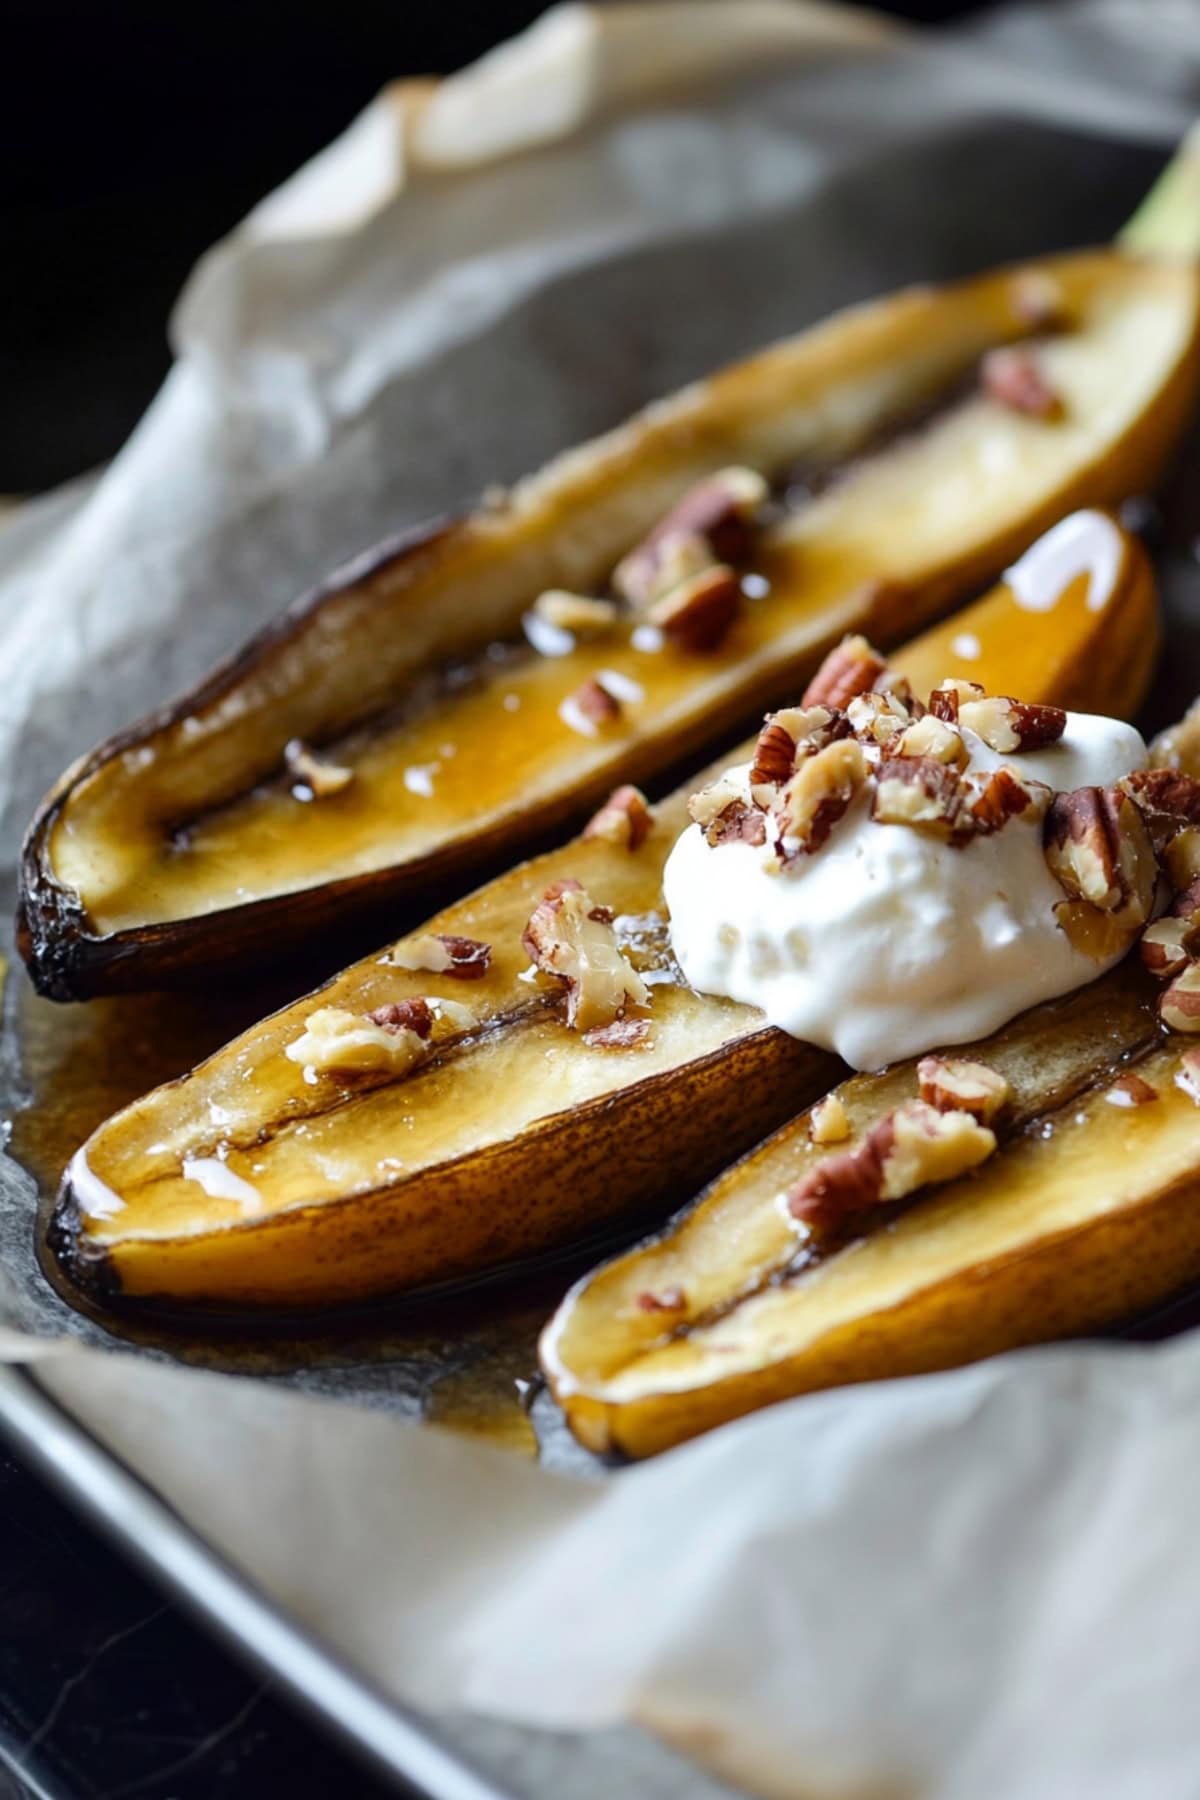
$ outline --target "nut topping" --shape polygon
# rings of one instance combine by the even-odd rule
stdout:
[[[562,589],[552,589],[544,592],[535,600],[532,611],[550,625],[579,637],[601,634],[614,624],[618,616],[618,609],[611,601],[581,595]]]
[[[705,653],[715,650],[727,634],[741,603],[740,583],[734,570],[726,564],[714,564],[675,586],[652,606],[648,614],[649,621],[682,648],[690,652]]]
[[[844,814],[867,777],[867,765],[862,748],[854,738],[836,740],[802,762],[780,796],[775,815],[785,854],[816,851],[827,839],[834,825]]]
[[[442,934],[424,934],[394,946],[388,959],[393,965],[410,970],[444,974],[457,980],[475,980],[484,978],[490,966],[492,948],[487,943],[461,936]]]
[[[960,703],[958,721],[961,726],[971,730],[998,753],[1007,754],[1044,748],[1061,739],[1067,723],[1067,712],[1055,707],[1020,702],[1010,698],[997,696]]]
[[[987,774],[970,806],[970,815],[976,831],[985,834],[1000,830],[1012,818],[1041,819],[1048,808],[1052,797],[1052,790],[1041,782],[1019,780],[1008,768],[1002,767]]]
[[[930,757],[888,757],[880,764],[872,808],[872,818],[882,825],[904,825],[933,832],[950,840],[970,829],[966,806],[966,791],[958,771],[949,765]]]
[[[585,839],[599,838],[635,852],[646,839],[653,825],[653,817],[644,795],[633,785],[623,785],[614,790],[609,798],[590,820],[583,833]]]
[[[768,716],[757,741],[750,776],[751,788],[781,786],[789,779],[799,758],[814,754],[831,742],[849,735],[850,723],[845,715],[835,709],[820,705],[782,710]],[[769,804],[772,796],[768,794],[761,797],[763,804]]]
[[[1117,1079],[1105,1094],[1106,1103],[1123,1107],[1137,1107],[1159,1099],[1158,1090],[1133,1071],[1128,1071]]]
[[[549,889],[532,914],[522,940],[533,965],[564,983],[567,993],[567,1024],[585,1033],[623,1018],[628,1005],[649,1006],[648,989],[619,950],[609,909],[598,906],[577,882],[562,882]]]
[[[988,1158],[996,1147],[995,1134],[964,1111],[941,1112],[921,1099],[907,1101],[879,1121],[857,1148],[821,1159],[786,1195],[786,1206],[794,1220],[816,1228],[832,1226],[845,1216],[877,1204],[903,1199],[925,1186],[955,1179]]]
[[[1160,978],[1172,978],[1181,973],[1191,961],[1197,940],[1197,925],[1188,919],[1168,917],[1159,920],[1147,927],[1140,940],[1139,949],[1142,963],[1149,973]]]
[[[1070,899],[1081,900],[1113,916],[1116,922],[1130,928],[1142,925],[1150,915],[1157,873],[1152,845],[1141,815],[1128,796],[1118,790],[1089,787],[1055,795],[1047,812],[1043,833],[1047,865]]]
[[[1200,781],[1174,769],[1147,769],[1134,772],[1122,779],[1118,785],[1138,806],[1157,845],[1161,845],[1184,825],[1200,825]]]
[[[977,1060],[929,1055],[921,1059],[916,1067],[921,1099],[941,1112],[963,1111],[969,1114],[982,1124],[988,1124],[1010,1098],[1010,1087],[1006,1078],[986,1063]]]
[[[889,755],[904,758],[928,758],[961,769],[967,765],[969,758],[968,748],[956,727],[927,712],[923,717],[908,726],[897,741],[889,747]]]
[[[286,745],[284,751],[285,766],[296,784],[293,790],[297,798],[322,799],[343,791],[354,779],[354,770],[323,758],[313,751],[300,738],[292,738]]]
[[[1150,767],[1180,770],[1200,777],[1200,700],[1193,703],[1181,721],[1165,730],[1153,739],[1149,747]]]
[[[1032,352],[1022,346],[1003,346],[990,351],[984,356],[981,368],[981,380],[985,394],[1010,410],[1045,421],[1059,419],[1064,411],[1061,398],[1049,383]]]
[[[958,722],[960,706],[964,703],[985,699],[985,689],[978,684],[956,677],[947,677],[930,693],[928,711],[949,724]]]
[[[1200,1033],[1200,963],[1191,963],[1170,984],[1160,996],[1159,1013],[1163,1024],[1171,1031],[1192,1034]]]
[[[836,1093],[831,1093],[816,1104],[810,1113],[808,1129],[810,1140],[818,1145],[845,1141],[851,1134],[850,1123],[843,1103]]]
[[[619,565],[612,576],[615,590],[637,608],[649,607],[677,585],[715,563],[741,562],[752,548],[754,516],[770,493],[764,478],[750,468],[731,467],[703,480],[687,491]]]
[[[1196,1103],[1200,1105],[1200,1047],[1190,1047],[1182,1052],[1175,1075],[1175,1084]]]
[[[383,1071],[402,1074],[426,1056],[433,1022],[431,1008],[425,1000],[413,1000],[379,1008],[365,1017],[337,1007],[320,1007],[307,1016],[302,1033],[284,1048],[286,1057],[316,1075]]]
[[[852,699],[871,690],[879,678],[885,674],[887,666],[885,661],[862,635],[850,635],[829,652],[805,690],[802,703],[806,707],[817,705],[844,710]]]
[[[922,715],[900,695],[890,690],[884,692],[873,690],[852,699],[846,710],[846,717],[853,732],[863,744],[887,747],[916,719]]]
[[[594,726],[600,726],[615,720],[621,714],[621,702],[595,677],[588,677],[564,704],[564,716],[568,708]]]
[[[760,846],[766,843],[766,818],[763,812],[754,806],[738,800],[731,803],[706,829],[706,839],[711,848],[727,843],[744,842],[754,846]]]

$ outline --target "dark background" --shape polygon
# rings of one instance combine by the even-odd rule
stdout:
[[[167,0],[0,0],[0,495],[32,494],[97,465],[116,451],[167,372],[166,314],[197,255],[234,225],[253,203],[338,133],[390,77],[453,70],[540,14],[543,5],[502,0],[325,0],[204,0],[180,7]],[[0,1454],[0,1800],[36,1794],[100,1800],[139,1795],[155,1800],[271,1800],[382,1793],[383,1789],[207,1638],[14,1459]],[[886,9],[936,20],[967,8],[918,2]]]
[[[166,314],[197,255],[237,223],[253,203],[340,132],[390,77],[456,69],[546,10],[542,0],[252,0],[0,0],[0,494],[30,494],[90,468],[114,454],[167,371]],[[885,8],[917,19],[944,18],[964,6],[918,2]]]

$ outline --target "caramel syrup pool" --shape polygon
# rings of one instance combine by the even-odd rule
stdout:
[[[287,1381],[292,1376],[308,1390],[378,1403],[383,1395],[396,1394],[396,1411],[533,1458],[540,1449],[528,1408],[540,1387],[536,1355],[536,1337],[570,1277],[543,1274],[512,1288],[475,1289],[443,1300],[422,1301],[328,1323],[287,1321],[277,1330],[264,1321],[207,1332],[202,1322],[169,1327],[150,1319],[98,1313],[64,1283],[44,1247],[44,1228],[63,1171],[76,1150],[105,1118],[156,1085],[178,1077],[264,1014],[294,996],[295,990],[199,998],[185,993],[118,996],[70,1006],[40,999],[20,971],[10,1007],[22,1076],[23,1102],[13,1116],[9,1152],[37,1183],[39,1256],[45,1276],[60,1295],[106,1331],[126,1341],[168,1351],[187,1364]],[[9,965],[0,957],[0,992]]]

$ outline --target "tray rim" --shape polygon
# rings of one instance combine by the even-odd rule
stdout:
[[[451,1747],[415,1713],[392,1700],[256,1589],[135,1473],[61,1406],[26,1367],[0,1364],[0,1435],[58,1492],[236,1656],[280,1684],[314,1722],[386,1778],[401,1781],[429,1800],[516,1800]]]

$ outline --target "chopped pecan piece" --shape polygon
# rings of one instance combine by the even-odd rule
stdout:
[[[575,691],[563,705],[562,711],[567,723],[573,723],[576,715],[594,727],[603,725],[616,719],[621,714],[621,703],[600,681],[590,676]]]
[[[552,626],[581,637],[601,634],[614,624],[618,616],[618,610],[612,601],[577,594],[563,589],[552,589],[542,593],[534,603],[532,611]]]
[[[941,1112],[964,1111],[983,1124],[988,1124],[1008,1101],[1011,1091],[1007,1079],[988,1064],[974,1059],[950,1058],[935,1054],[923,1057],[916,1066],[921,1099]]]
[[[668,1312],[675,1313],[683,1310],[685,1306],[685,1293],[679,1284],[671,1284],[657,1291],[647,1290],[638,1294],[636,1304],[639,1310],[654,1313]]]
[[[393,965],[415,971],[442,973],[457,980],[478,980],[487,975],[491,959],[490,944],[466,937],[447,934],[424,934],[393,947],[388,959]]]
[[[982,700],[985,696],[985,689],[978,684],[956,677],[947,677],[930,693],[928,710],[936,717],[948,723],[958,723],[960,706],[965,703]]]
[[[1164,1025],[1171,1031],[1192,1034],[1200,1032],[1200,963],[1191,963],[1170,984],[1159,997],[1159,1015]]]
[[[984,356],[981,369],[982,386],[986,394],[1010,410],[1046,421],[1061,418],[1063,411],[1062,400],[1043,373],[1034,354],[1027,348],[1019,346],[1002,346],[990,351]]]
[[[960,703],[958,721],[961,726],[972,731],[998,753],[1009,754],[1040,749],[1057,742],[1064,735],[1067,719],[1066,712],[1056,707],[1022,702],[1006,697],[996,696]]]
[[[632,1018],[621,1016],[606,1025],[593,1027],[583,1032],[583,1039],[590,1047],[605,1049],[626,1049],[648,1042],[650,1028],[649,1021],[641,1018]]]
[[[614,571],[613,587],[636,608],[647,608],[676,585],[715,562],[734,563],[743,561],[752,547],[754,517],[770,493],[764,478],[750,468],[732,467],[708,477],[686,492]]]
[[[768,716],[757,741],[750,776],[751,787],[783,785],[791,776],[798,758],[814,754],[831,742],[849,735],[852,730],[848,718],[838,710],[820,705],[783,710]],[[769,804],[770,795],[762,797]]]
[[[1200,825],[1200,781],[1180,771],[1171,769],[1146,769],[1132,772],[1117,784],[1134,802],[1143,816],[1155,842],[1160,846],[1185,825]],[[1186,885],[1177,881],[1176,886]]]
[[[628,1005],[647,1006],[650,999],[645,985],[621,953],[612,925],[612,911],[595,903],[576,881],[555,883],[534,910],[521,940],[534,966],[563,982],[567,991],[567,1024],[583,1032],[609,1025],[625,1015]]]
[[[717,648],[729,630],[741,602],[740,585],[735,571],[726,564],[714,564],[674,587],[651,607],[648,615],[650,622],[683,648],[691,652],[706,653]]]
[[[1175,1084],[1196,1103],[1200,1105],[1200,1047],[1192,1047],[1182,1051],[1175,1075]]]
[[[1149,918],[1157,876],[1157,866],[1147,829],[1135,804],[1120,790],[1089,787],[1055,795],[1045,817],[1044,842],[1047,865],[1070,899],[1086,901],[1127,927],[1138,927]]]
[[[1128,1071],[1115,1081],[1104,1096],[1109,1104],[1125,1107],[1137,1107],[1159,1099],[1158,1090],[1133,1071]]]
[[[389,1032],[411,1031],[424,1041],[430,1037],[433,1024],[433,1014],[429,1002],[423,998],[412,998],[382,1005],[364,1015],[373,1024]]]
[[[834,741],[814,755],[803,760],[783,790],[774,813],[785,854],[816,851],[826,841],[834,825],[843,816],[866,779],[867,765],[861,745],[852,737]]]
[[[1168,917],[1159,920],[1148,926],[1141,936],[1139,947],[1141,961],[1150,974],[1160,978],[1172,978],[1181,973],[1192,960],[1197,941],[1197,925],[1190,920]]]
[[[819,705],[844,710],[854,698],[871,690],[887,668],[885,660],[862,635],[850,635],[828,653],[805,691],[802,702],[805,707]]]
[[[808,1130],[811,1141],[817,1144],[825,1144],[845,1141],[851,1134],[850,1122],[843,1103],[836,1093],[832,1093],[817,1103],[810,1113]]]
[[[756,847],[766,843],[766,818],[761,810],[740,800],[731,803],[706,829],[706,841],[714,848],[727,843],[744,842]]]
[[[354,1073],[385,1071],[399,1075],[425,1057],[432,1028],[432,1011],[426,1001],[415,1000],[399,1004],[409,1010],[393,1021],[388,1007],[378,1008],[375,1013],[365,1017],[337,1007],[321,1007],[308,1015],[301,1034],[284,1048],[288,1059],[317,1074]],[[381,1015],[389,1015],[387,1022],[381,1022]]]
[[[965,767],[969,759],[967,747],[958,728],[928,712],[924,717],[909,725],[888,751],[891,756],[910,758],[928,757],[960,769]]]
[[[985,834],[999,830],[1012,818],[1038,819],[1044,816],[1052,797],[1052,790],[1043,783],[1019,780],[1008,768],[1003,767],[973,778],[972,786],[978,785],[978,792],[970,804],[970,814],[976,830]]]
[[[616,788],[609,798],[590,820],[583,833],[585,839],[600,838],[633,851],[637,850],[645,840],[652,828],[653,818],[645,797],[638,788],[627,784]]]
[[[964,1111],[941,1112],[919,1099],[906,1102],[880,1120],[857,1148],[821,1159],[786,1195],[786,1206],[794,1220],[818,1228],[836,1225],[841,1218],[876,1204],[903,1199],[925,1186],[955,1179],[988,1158],[996,1147],[995,1133]]]
[[[950,840],[960,840],[971,828],[966,789],[958,770],[931,757],[889,757],[879,765],[871,816],[878,824],[903,825],[935,833]]]
[[[855,734],[863,744],[887,747],[920,715],[901,697],[890,691],[872,691],[853,698],[846,710],[847,721]]]
[[[354,779],[354,770],[323,758],[313,751],[300,738],[292,738],[286,745],[284,751],[285,766],[299,789],[298,798],[322,799],[343,791]]]
[[[1149,747],[1150,767],[1180,770],[1192,775],[1200,776],[1200,700],[1193,703],[1182,720],[1155,737]]]

